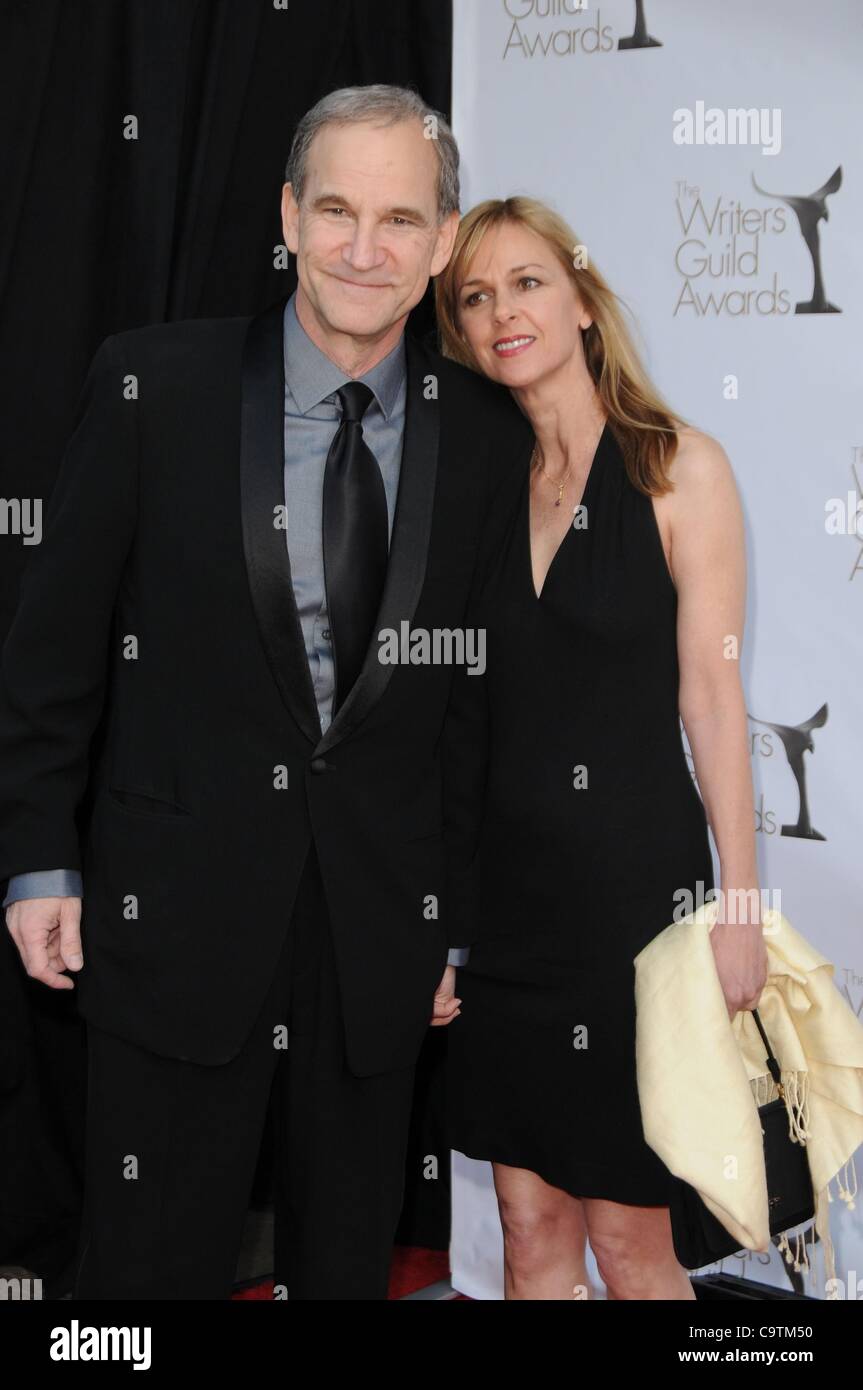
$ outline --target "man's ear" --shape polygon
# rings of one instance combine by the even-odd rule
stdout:
[[[281,210],[282,228],[286,246],[289,252],[295,254],[298,249],[298,233],[299,209],[293,194],[293,188],[291,182],[286,182],[283,187],[281,201]]]
[[[454,210],[444,220],[439,226],[437,234],[437,241],[429,273],[433,276],[440,274],[449,262],[456,237],[460,220],[460,214]]]

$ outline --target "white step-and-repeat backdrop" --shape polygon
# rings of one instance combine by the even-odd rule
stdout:
[[[835,964],[835,983],[859,1015],[863,1004],[863,655],[863,522],[857,517],[863,482],[863,339],[861,335],[863,168],[860,110],[863,10],[858,0],[591,0],[455,0],[453,123],[463,156],[463,210],[483,199],[523,193],[545,200],[562,213],[635,317],[647,365],[661,392],[685,417],[723,442],[742,494],[748,533],[749,599],[743,673],[750,723],[761,881],[793,924]],[[454,1286],[475,1298],[502,1298],[501,1237],[489,1166],[454,1154]],[[863,1278],[863,1197],[852,1212],[838,1199],[831,1207],[837,1275]],[[784,1264],[776,1252],[725,1261],[725,1269],[787,1286]]]

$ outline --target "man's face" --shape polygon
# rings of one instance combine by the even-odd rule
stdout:
[[[437,218],[438,157],[419,120],[408,120],[384,128],[368,122],[324,126],[314,138],[308,156],[306,182],[301,205],[297,206],[290,183],[284,186],[282,204],[283,227],[287,249],[296,255],[300,291],[323,333],[347,335],[354,339],[377,338],[401,323],[425,293],[430,276],[440,273],[449,259],[459,220],[455,211],[439,226]]]

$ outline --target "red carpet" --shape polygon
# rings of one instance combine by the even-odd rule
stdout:
[[[448,1252],[415,1247],[399,1247],[395,1248],[391,1267],[388,1299],[396,1300],[449,1277]],[[272,1300],[273,1281],[271,1279],[232,1295],[235,1301]]]

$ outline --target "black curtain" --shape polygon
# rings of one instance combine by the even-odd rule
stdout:
[[[278,205],[284,165],[297,119],[325,93],[340,86],[384,82],[413,87],[445,115],[450,109],[451,4],[439,0],[288,0],[166,0],[0,0],[0,186],[3,192],[0,257],[0,499],[48,499],[89,360],[107,334],[153,322],[257,312],[295,288],[294,271],[275,268],[275,252],[282,239]],[[0,1264],[20,1263],[42,1275],[50,1296],[67,1287],[80,1208],[86,1046],[72,996],[28,982],[4,926],[0,956]],[[449,1178],[437,1118],[443,1030],[431,1030],[421,1066],[401,1239],[407,1243],[446,1244]],[[28,550],[20,536],[0,534],[0,641],[9,627]],[[436,1182],[423,1181],[422,1156],[438,1153],[443,1176]],[[413,328],[432,331],[430,296],[414,312]],[[266,1151],[255,1191],[267,1190]]]

